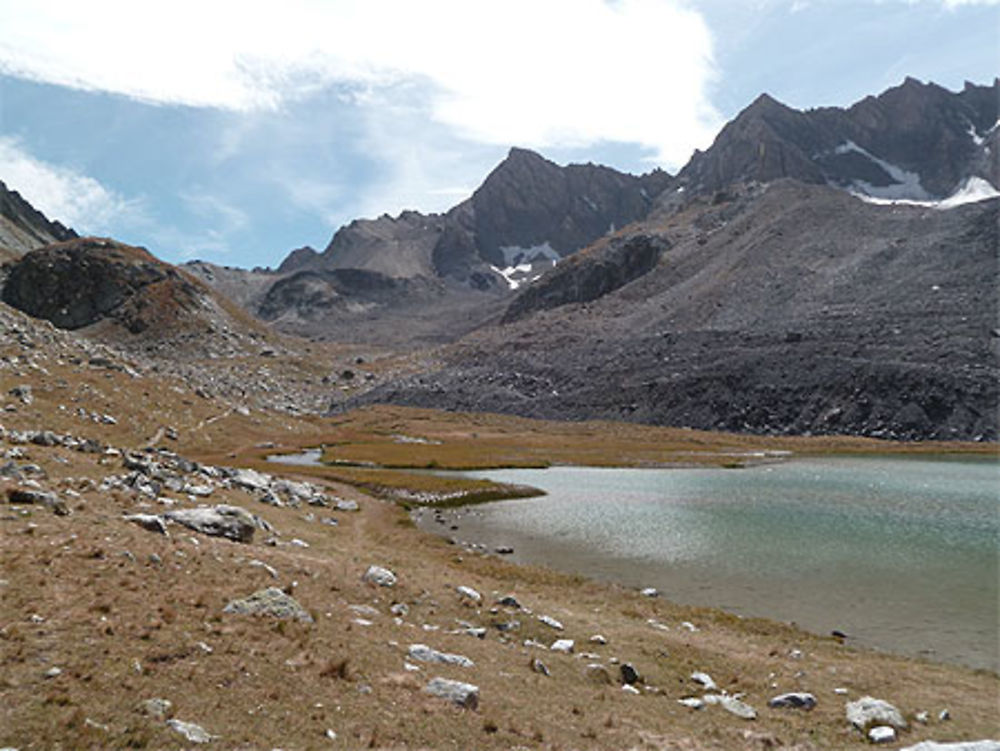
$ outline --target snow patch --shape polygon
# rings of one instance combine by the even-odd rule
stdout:
[[[950,197],[939,200],[923,200],[882,198],[855,192],[851,193],[867,203],[879,205],[902,205],[921,206],[944,210],[971,203],[982,201],[1000,196],[1000,192],[988,181],[979,177],[969,177]]]
[[[984,144],[985,138],[977,133],[975,127],[972,123],[967,121],[968,123],[968,128],[966,132],[969,134],[976,146],[980,146]]]
[[[907,200],[922,201],[931,200],[931,196],[921,185],[919,175],[884,160],[872,154],[852,141],[849,140],[835,148],[834,153],[839,155],[854,152],[860,153],[883,169],[896,183],[888,186],[876,186],[861,180],[856,180],[852,183],[855,193],[862,193],[872,198],[894,200]]]

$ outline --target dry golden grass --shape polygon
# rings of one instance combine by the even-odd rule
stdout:
[[[358,468],[281,468],[263,461],[264,454],[330,443],[351,458],[425,466],[428,461],[480,467],[503,461],[645,464],[743,461],[748,450],[887,451],[893,445],[840,439],[784,440],[702,434],[605,423],[571,425],[478,415],[457,415],[381,407],[334,419],[297,418],[256,411],[245,417],[175,381],[141,378],[66,361],[33,368],[23,363],[0,371],[0,393],[29,381],[37,397],[30,406],[7,397],[6,428],[51,428],[124,446],[142,446],[166,424],[178,428],[177,450],[191,457],[310,478],[361,504],[361,512],[337,514],[339,527],[318,523],[328,510],[266,507],[240,491],[218,491],[210,501],[241,504],[274,524],[284,545],[239,544],[174,529],[165,538],[121,520],[124,513],[142,510],[125,493],[88,490],[82,480],[123,472],[118,459],[28,445],[28,458],[48,472],[48,487],[80,490],[66,518],[36,508],[0,507],[0,744],[23,749],[171,749],[191,746],[162,722],[136,712],[137,702],[158,696],[172,701],[174,717],[199,724],[220,737],[209,748],[401,748],[676,749],[847,748],[864,745],[859,734],[847,727],[837,686],[891,700],[909,714],[950,708],[953,721],[913,727],[904,740],[995,738],[1000,732],[996,710],[1000,685],[995,674],[855,650],[782,624],[644,598],[631,590],[462,551],[414,528],[402,509],[327,478],[338,476],[357,486],[416,483],[416,478]],[[284,587],[317,618],[314,625],[222,614],[225,602],[269,586]],[[694,713],[674,701],[695,691],[687,676],[695,669],[707,671],[729,691],[744,691],[761,716],[748,724],[716,708]],[[583,673],[588,661],[601,661],[615,674],[611,658],[633,663],[655,690],[631,697],[615,685],[594,685]],[[421,689],[435,675],[467,680],[481,687],[480,707],[469,712],[427,695]],[[471,657],[475,667],[405,667],[407,645],[418,642]],[[813,691],[820,704],[810,713],[766,709],[767,697],[793,688]],[[558,635],[527,613],[492,608],[495,597],[508,594],[567,625]],[[557,654],[521,645],[526,637],[549,642],[557,636],[572,638],[598,658]],[[400,576],[395,589],[372,589],[359,578],[370,563],[388,566]],[[115,415],[118,425],[101,425],[75,415],[76,406]],[[479,607],[464,602],[453,588],[470,585],[485,595]],[[459,621],[488,628],[482,641],[460,632]],[[507,638],[493,625],[512,618],[523,624]],[[399,444],[392,434],[426,438],[441,444]],[[410,612],[398,622],[388,610],[396,602],[406,603]],[[531,671],[535,656],[548,666],[551,677]],[[278,578],[249,563],[254,558],[276,568]],[[608,637],[607,647],[587,643],[595,632]],[[374,617],[351,609],[353,604],[376,608]],[[694,634],[678,626],[685,619],[700,627]],[[296,537],[309,548],[286,544]]]

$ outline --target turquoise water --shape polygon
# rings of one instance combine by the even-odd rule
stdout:
[[[513,545],[518,560],[644,587],[651,585],[676,602],[722,607],[737,613],[792,621],[819,634],[841,629],[857,644],[997,670],[998,666],[998,543],[1000,539],[1000,462],[976,459],[827,458],[793,461],[739,470],[685,469],[649,470],[569,468],[488,471],[472,475],[543,488],[547,497],[501,502],[451,512],[460,540]],[[426,517],[421,525],[443,531],[448,527],[431,523]]]

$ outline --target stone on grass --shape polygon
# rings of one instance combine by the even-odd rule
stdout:
[[[70,511],[63,500],[53,492],[28,488],[13,487],[7,490],[8,503],[17,505],[24,504],[45,506],[56,515],[62,516],[69,515]]]
[[[568,654],[572,653],[574,651],[575,643],[573,639],[558,639],[550,645],[550,650],[553,651]]]
[[[263,474],[251,469],[236,469],[232,476],[232,483],[246,490],[259,491],[263,491],[268,489],[270,484],[270,478]]]
[[[653,598],[658,597],[659,593],[657,589],[652,587],[648,587],[641,590],[640,593],[643,596]]]
[[[226,605],[223,612],[231,614],[267,616],[282,619],[293,619],[308,623],[313,623],[313,617],[292,597],[276,587],[269,588],[255,592],[245,598],[234,600]]]
[[[816,706],[816,699],[814,695],[810,693],[800,692],[792,692],[779,695],[774,697],[768,702],[768,706],[774,708],[795,708],[799,709],[810,710]]]
[[[711,691],[716,690],[718,687],[714,680],[705,672],[696,671],[691,674],[690,678],[704,687],[706,690]]]
[[[607,638],[600,634],[596,634],[590,637],[589,642],[600,645],[607,645]]]
[[[480,603],[482,599],[481,594],[473,588],[464,585],[456,586],[456,590],[459,594],[462,597],[476,603]]]
[[[867,736],[870,742],[876,744],[892,742],[896,740],[896,731],[894,727],[883,725],[879,725],[871,728],[868,732]]]
[[[167,534],[166,524],[160,516],[152,514],[139,513],[125,516],[125,520],[129,521],[136,524],[146,530],[165,535]]]
[[[463,667],[473,667],[474,664],[472,660],[462,655],[441,652],[423,644],[411,644],[408,651],[409,658],[425,662],[456,665]]]
[[[154,719],[163,720],[167,719],[171,713],[172,707],[172,703],[168,700],[161,698],[152,698],[140,702],[137,708],[138,712]]]
[[[474,710],[478,707],[479,699],[479,688],[471,684],[439,677],[434,677],[423,690],[430,694],[450,701],[461,707]]]
[[[166,722],[172,729],[183,736],[190,742],[198,744],[204,744],[212,742],[216,737],[210,734],[199,725],[175,719],[171,719]]]
[[[866,696],[854,702],[847,703],[845,709],[847,720],[860,730],[865,731],[869,728],[876,725],[887,725],[900,729],[905,729],[907,724],[899,710],[894,706],[886,701]]]
[[[380,566],[375,565],[371,565],[362,576],[363,581],[370,584],[383,587],[391,587],[395,586],[397,579],[396,575],[390,570]]]
[[[202,534],[226,538],[236,542],[251,543],[257,525],[253,515],[240,507],[221,504],[215,506],[172,510],[165,513],[165,518]]]
[[[506,595],[495,602],[500,605],[513,608],[520,609],[521,606],[517,599],[512,595]]]
[[[564,628],[563,624],[559,621],[547,615],[540,615],[536,617],[540,622],[548,626],[557,630],[563,630]]]
[[[727,711],[736,716],[748,720],[754,720],[757,716],[756,710],[744,702],[734,697],[723,695],[718,697],[717,703]]]
[[[640,677],[634,666],[629,663],[624,663],[620,665],[620,676],[623,684],[632,685],[639,682]]]
[[[343,512],[353,512],[359,510],[359,505],[355,500],[341,499],[337,499],[333,507],[335,510]]]

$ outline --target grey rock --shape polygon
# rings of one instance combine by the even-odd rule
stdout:
[[[394,587],[397,581],[396,575],[388,569],[377,565],[371,565],[362,576],[362,580],[367,583],[383,587]]]
[[[479,689],[476,685],[439,677],[434,677],[423,690],[430,694],[450,701],[461,707],[469,709],[477,709],[479,702]]]
[[[268,489],[271,481],[270,477],[252,469],[237,469],[232,473],[231,480],[233,484],[244,489],[254,491],[264,491]]]
[[[245,598],[234,600],[226,605],[222,612],[231,614],[268,616],[283,619],[293,619],[308,623],[314,622],[312,616],[292,597],[276,587],[272,587],[252,593]]]
[[[349,512],[359,511],[360,508],[358,503],[353,500],[341,499],[337,499],[333,507],[336,511]]]
[[[10,389],[8,393],[21,401],[25,405],[30,405],[33,403],[34,399],[31,386],[26,384],[21,384]]]
[[[211,742],[217,737],[210,734],[202,727],[194,723],[190,723],[175,719],[169,719],[167,722],[168,726],[181,735],[190,742],[198,744],[206,744]]]
[[[716,704],[732,714],[743,719],[750,720],[756,719],[757,713],[755,709],[746,703],[735,697],[722,694],[708,694],[702,697],[706,704]]]
[[[474,667],[474,662],[470,659],[462,655],[441,652],[423,644],[411,644],[408,650],[408,655],[412,659],[424,662],[455,665],[462,667]]]
[[[57,515],[62,516],[69,515],[70,511],[66,504],[59,496],[52,492],[27,488],[8,488],[7,495],[8,502],[15,505],[19,504],[40,505],[44,506]]]
[[[794,708],[810,710],[816,706],[816,699],[814,695],[810,693],[800,692],[792,692],[776,696],[769,700],[768,706],[774,708]]]
[[[165,522],[159,515],[140,513],[124,516],[125,520],[136,524],[146,530],[165,535],[167,534],[167,530]]]
[[[518,609],[522,608],[517,599],[512,595],[507,595],[497,600],[497,604],[507,607]]]
[[[894,706],[886,701],[866,696],[854,702],[850,702],[845,705],[845,711],[847,720],[860,730],[865,731],[869,728],[876,725],[889,725],[898,729],[905,729],[907,724],[899,710]]]
[[[227,505],[218,505],[211,507],[201,507],[194,509],[182,509],[169,511],[164,515],[166,519],[178,523],[195,531],[211,536],[223,537],[237,542],[246,543],[252,542],[254,532],[258,525],[254,516],[240,507]]]

